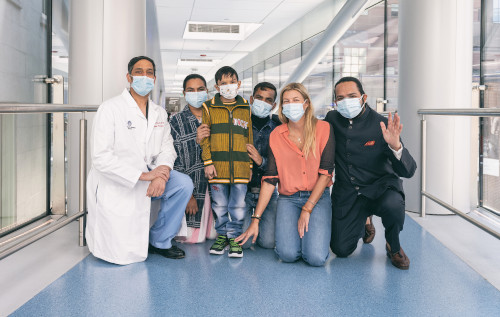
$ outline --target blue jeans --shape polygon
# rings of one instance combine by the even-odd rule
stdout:
[[[170,173],[170,177],[166,184],[164,192],[161,196],[152,198],[152,200],[156,200],[161,199],[161,205],[157,220],[156,220],[150,230],[149,235],[150,244],[158,248],[165,249],[169,249],[172,245],[171,241],[176,235],[180,228],[183,216],[185,212],[187,204],[191,198],[194,186],[190,177],[182,173],[172,170]]]
[[[211,184],[212,205],[212,209],[216,215],[215,228],[219,235],[225,235],[229,238],[235,238],[241,235],[243,223],[245,215],[245,196],[247,189],[247,184]]]
[[[298,220],[300,216],[302,207],[306,202],[312,192],[298,192],[289,196],[283,195],[279,195],[277,205],[276,228],[276,252],[279,258],[284,262],[294,262],[301,258],[307,263],[313,266],[320,266],[324,265],[329,256],[329,247],[331,235],[331,228],[332,214],[330,193],[327,187],[311,213],[307,231],[301,240],[298,233]]]
[[[278,194],[275,189],[259,223],[259,234],[257,238],[257,243],[260,247],[269,249],[275,247],[275,236],[276,214]],[[256,207],[258,201],[259,195],[258,193],[247,192],[245,199],[246,205],[246,213],[243,227],[243,231],[247,230],[251,222],[251,217]],[[250,238],[243,246],[243,248],[248,248],[252,245]]]

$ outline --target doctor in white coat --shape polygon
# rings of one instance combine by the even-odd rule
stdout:
[[[185,209],[193,191],[192,180],[186,175],[172,170],[177,155],[174,148],[166,111],[147,98],[155,83],[155,65],[153,60],[144,56],[134,57],[129,63],[127,78],[131,85],[130,90],[126,89],[118,96],[104,102],[99,108],[94,120],[91,149],[92,157],[92,166],[88,176],[87,187],[87,201],[88,211],[86,233],[87,243],[93,255],[106,261],[123,265],[143,261],[147,258],[149,241],[149,253],[157,253],[166,257],[175,259],[185,257],[184,251],[172,244],[172,240],[180,228]],[[161,205],[157,220],[150,230],[150,212],[152,199],[161,199]]]

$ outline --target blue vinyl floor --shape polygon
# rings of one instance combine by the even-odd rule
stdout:
[[[311,267],[302,262],[290,264],[278,261],[274,251],[262,249],[246,250],[243,259],[237,259],[207,254],[212,241],[199,245],[182,245],[187,255],[185,259],[179,260],[166,259],[158,255],[152,255],[145,262],[126,266],[118,266],[106,263],[90,255],[16,311],[13,316],[303,316],[397,316],[500,316],[500,292],[407,216],[404,230],[401,235],[402,246],[411,260],[410,270],[402,271],[392,266],[385,255],[383,229],[378,219],[374,219],[377,230],[375,241],[370,245],[360,244],[354,254],[347,258],[336,258],[332,255],[326,266],[321,268]]]

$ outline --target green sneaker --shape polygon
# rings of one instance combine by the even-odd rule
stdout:
[[[210,251],[210,254],[220,255],[224,254],[225,250],[226,250],[229,243],[227,237],[224,235],[218,235],[217,239],[216,240],[211,247],[209,253]]]
[[[243,257],[243,250],[241,246],[236,242],[235,243],[234,238],[230,238],[229,241],[229,251],[228,256],[230,257],[234,257],[239,258]]]

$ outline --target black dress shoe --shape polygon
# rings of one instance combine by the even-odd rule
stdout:
[[[149,244],[148,252],[152,254],[158,254],[171,259],[180,259],[185,257],[185,252],[181,249],[174,245],[172,245],[172,247],[168,249],[163,249],[154,247],[153,245]]]

